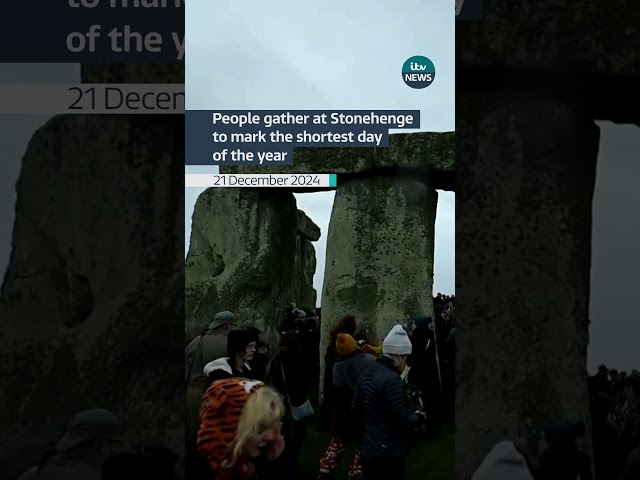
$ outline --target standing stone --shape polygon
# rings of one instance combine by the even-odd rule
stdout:
[[[290,301],[294,303],[299,307],[315,308],[316,304],[317,291],[313,288],[313,278],[315,273],[316,263],[315,249],[312,243],[301,235],[297,235],[296,240],[296,247],[294,265],[294,272],[292,278]]]
[[[183,119],[176,116],[55,116],[35,133],[25,153],[17,189],[18,196],[11,257],[0,297],[0,377],[3,381],[0,391],[0,445],[0,470],[3,478],[14,478],[31,465],[37,463],[74,413],[89,408],[104,407],[119,415],[127,441],[164,444],[178,452],[183,452],[184,396],[173,382],[158,379],[183,378],[183,251],[182,232],[184,201],[181,176],[184,168]]]
[[[311,218],[307,216],[305,212],[299,209],[297,211],[297,220],[298,232],[300,236],[311,241],[318,241],[321,236],[321,230],[319,226],[315,224]]]
[[[297,228],[296,251],[293,280],[292,289],[290,300],[295,303],[300,307],[316,308],[317,293],[313,286],[313,281],[316,269],[316,258],[315,249],[312,242],[318,240],[321,234],[320,229],[302,210],[297,210]]]
[[[433,315],[432,287],[433,283],[434,228],[438,194],[432,187],[427,174],[422,177],[398,175],[385,177],[360,178],[338,183],[329,227],[323,291],[321,357],[322,359],[328,343],[328,332],[342,316],[351,314],[362,320],[365,328],[383,338],[394,324],[408,317],[421,313]]]
[[[303,284],[305,289],[305,300],[299,304],[314,308],[317,306],[317,292],[313,285],[317,264],[315,248],[312,242],[302,237],[300,245],[300,255],[302,263]]]
[[[207,326],[217,311],[229,310],[235,313],[240,324],[257,327],[269,334],[275,333],[282,322],[283,309],[289,300],[296,248],[297,227],[295,198],[291,192],[235,188],[210,188],[199,196],[194,209],[190,247],[185,266],[186,277],[185,288],[185,340],[189,341]]]
[[[456,479],[467,480],[494,444],[502,438],[516,438],[529,428],[559,419],[588,421],[587,369],[588,318],[591,241],[591,209],[598,149],[599,131],[590,116],[579,108],[542,94],[527,93],[527,97],[511,98],[504,94],[466,93],[469,103],[460,106],[468,110],[458,117],[470,122],[462,127],[469,146],[460,150],[457,160],[457,210],[462,213],[457,219],[456,243],[464,252],[465,262],[458,265],[459,275],[470,285],[469,292],[464,282],[457,287],[457,296],[464,300],[458,307],[456,338]]]

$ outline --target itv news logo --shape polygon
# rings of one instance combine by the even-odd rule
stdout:
[[[413,56],[405,61],[402,68],[402,77],[405,84],[412,88],[421,89],[428,87],[435,80],[435,68],[433,62],[425,56]]]

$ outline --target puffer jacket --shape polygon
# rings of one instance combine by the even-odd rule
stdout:
[[[351,409],[351,413],[356,426],[356,433],[362,458],[367,459],[379,457],[403,457],[408,454],[410,433],[418,423],[417,415],[408,413],[407,399],[405,385],[393,363],[392,359],[383,355],[371,366],[362,373],[354,397]]]

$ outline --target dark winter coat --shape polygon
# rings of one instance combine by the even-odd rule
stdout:
[[[353,401],[351,412],[357,428],[362,459],[368,459],[378,457],[402,457],[408,455],[410,433],[418,423],[418,416],[408,412],[405,384],[401,379],[400,374],[394,366],[391,358],[383,355],[369,368],[362,373]]]

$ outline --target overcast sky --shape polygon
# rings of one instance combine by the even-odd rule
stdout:
[[[421,131],[451,131],[455,130],[454,39],[454,11],[450,0],[400,0],[396,2],[361,0],[326,0],[322,2],[263,1],[239,2],[232,0],[191,0],[186,7],[186,40],[188,47],[186,66],[186,105],[188,109],[321,110],[375,109],[380,110],[421,110]],[[455,195],[451,192],[440,192],[436,223],[435,290],[451,294],[455,291]],[[316,244],[318,262],[314,284],[321,296],[328,225],[335,192],[311,194],[296,194],[298,207],[305,211],[321,228],[323,236]],[[404,84],[400,73],[405,60],[414,55],[425,55],[433,61],[436,71],[435,82],[424,90],[411,89]],[[202,189],[188,188],[187,192],[185,235],[189,234],[193,204]],[[214,170],[202,167],[188,167],[190,174]]]
[[[636,344],[640,334],[640,323],[637,318],[640,307],[640,296],[637,292],[636,283],[640,266],[637,247],[640,243],[640,226],[637,221],[636,205],[640,204],[640,191],[637,187],[637,180],[640,176],[640,163],[637,156],[640,151],[640,135],[637,127],[618,126],[605,122],[600,124],[602,130],[596,190],[594,202],[591,310],[592,326],[589,364],[591,368],[603,363],[615,368],[628,369],[640,367],[640,350]],[[21,159],[31,135],[50,117],[29,115],[0,116],[0,146],[2,154],[0,165],[0,273],[4,273],[9,259],[12,227],[15,215],[15,183],[19,174]],[[45,65],[13,64],[0,64],[0,83],[71,83],[79,81],[79,67],[74,65],[49,64]],[[453,279],[454,245],[453,239],[454,229],[452,221],[447,227],[447,218],[440,212],[448,200],[441,195],[437,221],[436,269],[437,283],[440,270],[449,268]],[[332,193],[298,195],[300,206],[322,227],[325,234]],[[191,189],[187,194],[185,236],[188,232],[192,208],[198,192]],[[321,241],[316,243],[319,258],[325,248]],[[447,211],[453,216],[453,194]],[[323,272],[320,264],[317,271]],[[322,221],[322,211],[326,219]]]

